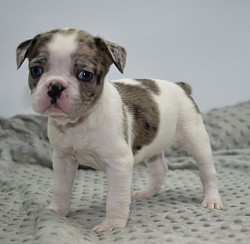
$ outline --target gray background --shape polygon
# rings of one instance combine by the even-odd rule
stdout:
[[[0,76],[1,87],[0,92],[0,116],[7,117],[22,113],[32,113],[30,102],[30,95],[27,84],[27,61],[17,72],[15,61],[15,49],[19,43],[41,32],[60,27],[71,27],[85,29],[93,34],[100,35],[111,41],[119,43],[127,49],[128,57],[124,75],[119,74],[115,67],[110,68],[109,79],[115,79],[124,77],[145,78],[157,78],[175,81],[188,81],[193,87],[194,97],[204,113],[209,109],[232,104],[250,99],[250,0],[244,0],[171,0],[152,1],[147,0],[125,1],[113,0],[105,1],[89,0],[55,1],[45,0],[41,1],[31,0],[20,1],[10,0],[0,0],[0,65],[1,69]]]

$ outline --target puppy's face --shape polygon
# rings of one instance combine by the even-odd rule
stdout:
[[[26,57],[29,61],[29,85],[32,95],[32,106],[35,111],[54,118],[63,123],[76,121],[88,113],[92,107],[96,104],[102,93],[104,84],[104,80],[111,64],[114,63],[122,73],[125,65],[126,55],[125,49],[118,45],[107,41],[99,37],[95,37],[84,31],[72,29],[59,29],[41,34],[20,44],[17,49],[17,68],[21,66]]]

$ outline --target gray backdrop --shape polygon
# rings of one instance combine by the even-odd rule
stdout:
[[[103,36],[108,40],[119,43],[127,49],[128,57],[124,75],[121,75],[113,66],[109,74],[110,80],[124,77],[145,78],[157,78],[175,81],[187,81],[193,86],[194,96],[202,111],[206,111],[212,108],[219,107],[250,99],[250,0],[244,0],[160,0],[156,1],[142,0],[129,0],[125,1],[113,0],[104,1],[100,0],[73,0],[69,1],[51,0],[38,1],[34,0],[17,1],[13,0],[0,0],[0,28],[1,32],[0,47],[0,65],[1,69],[0,76],[1,87],[0,92],[0,116],[8,117],[21,113],[31,113],[30,96],[27,84],[27,61],[17,72],[15,61],[15,49],[19,43],[41,32],[60,27],[72,27],[84,29],[94,34]]]

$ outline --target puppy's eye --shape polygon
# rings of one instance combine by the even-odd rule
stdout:
[[[78,79],[82,81],[90,81],[93,77],[93,73],[90,72],[85,70],[81,70],[78,75]]]
[[[39,66],[35,66],[30,68],[30,73],[33,78],[39,78],[43,73],[43,69]]]

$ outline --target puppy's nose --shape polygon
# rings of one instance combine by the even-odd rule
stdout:
[[[55,84],[50,83],[48,87],[48,91],[47,93],[50,98],[51,96],[51,102],[54,103],[55,103],[58,98],[60,98],[61,94],[65,88],[64,86],[63,86],[59,83],[53,83]]]

